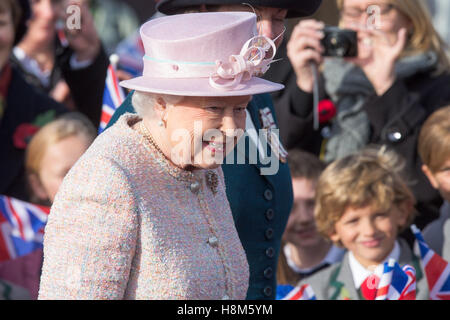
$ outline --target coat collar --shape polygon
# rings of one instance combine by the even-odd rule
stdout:
[[[336,270],[332,276],[330,282],[330,286],[336,290],[332,293],[331,300],[358,300],[359,296],[354,283],[350,266],[349,259],[349,252],[346,252],[340,266]]]

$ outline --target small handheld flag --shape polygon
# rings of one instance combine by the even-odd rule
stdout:
[[[108,68],[107,73],[103,98],[103,102],[101,118],[99,129],[99,134],[103,132],[110,120],[116,109],[122,104],[125,99],[125,94],[123,90],[119,85],[119,81],[116,74],[116,66],[118,62],[118,56],[114,54],[110,56],[110,64]]]
[[[0,262],[13,259],[19,257],[24,256],[43,246],[43,238],[44,228],[46,224],[50,208],[31,204],[17,199],[5,196],[0,196]]]
[[[281,300],[295,288],[291,285],[277,285],[276,296],[276,300]]]
[[[416,275],[415,269],[409,265],[405,265],[402,269],[400,266],[394,259],[390,259],[384,266],[383,274],[380,280],[377,291],[376,300],[415,300]]]
[[[296,287],[288,294],[281,300],[316,300],[316,297],[314,292],[312,288],[309,284],[304,284],[304,285]]]
[[[419,247],[422,265],[426,276],[430,293],[430,300],[450,300],[450,264],[433,251],[426,243],[419,229],[415,225],[411,225],[411,229],[415,236]]]
[[[403,267],[403,271],[406,273],[408,277],[408,281],[404,290],[402,294],[402,298],[399,300],[415,300],[416,298],[416,271],[412,266],[406,265]]]
[[[387,263],[381,264],[375,269],[373,274],[366,279],[361,286],[361,293],[366,300],[415,300],[415,290],[416,286],[415,269],[407,264],[402,269],[400,266],[394,259],[390,259]]]

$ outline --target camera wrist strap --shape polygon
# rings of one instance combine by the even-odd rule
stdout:
[[[313,127],[316,132],[319,128],[319,82],[318,67],[316,63],[314,62],[310,62],[310,64],[313,76],[314,83],[313,90]]]

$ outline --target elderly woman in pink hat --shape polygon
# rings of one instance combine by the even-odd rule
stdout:
[[[198,13],[169,16],[147,22],[140,30],[145,49],[143,76],[122,82],[122,86],[136,90],[132,100],[138,115],[124,114],[116,124],[100,135],[67,175],[55,199],[45,232],[44,247],[44,262],[39,295],[39,299],[245,299],[248,286],[249,270],[245,254],[234,225],[226,193],[221,163],[226,154],[233,149],[245,127],[247,105],[253,94],[280,90],[284,86],[254,77],[266,71],[276,51],[274,42],[263,36],[257,36],[256,15],[246,12]]]

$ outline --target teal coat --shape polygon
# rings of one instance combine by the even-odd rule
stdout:
[[[276,270],[282,236],[293,204],[293,196],[291,176],[288,164],[279,161],[279,171],[274,175],[260,175],[260,169],[264,167],[259,158],[257,164],[250,164],[248,160],[249,141],[246,141],[246,159],[245,164],[227,164],[226,159],[222,167],[225,177],[226,189],[237,231],[247,256],[250,269],[250,283],[247,298],[252,300],[275,299],[276,291]],[[260,95],[255,95],[247,107],[253,122],[257,130],[263,128],[259,113],[263,108],[269,108],[276,122],[274,109],[269,93]],[[127,112],[135,112],[131,102],[132,92],[113,116],[108,127],[115,123],[120,116]],[[238,157],[238,152],[233,152],[234,158]]]

